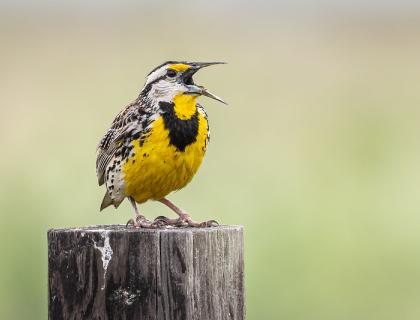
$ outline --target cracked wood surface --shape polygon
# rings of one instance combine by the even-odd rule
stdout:
[[[155,230],[129,229],[119,225],[80,228],[54,229],[48,231],[49,299],[49,319],[90,319],[94,320],[129,319],[178,319],[182,320],[231,319],[244,319],[244,295],[243,228],[239,226],[221,226],[210,228],[159,229]]]

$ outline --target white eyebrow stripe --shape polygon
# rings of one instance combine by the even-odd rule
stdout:
[[[147,77],[145,85],[146,85],[165,75],[166,73],[166,65],[165,65],[153,72],[148,76]]]

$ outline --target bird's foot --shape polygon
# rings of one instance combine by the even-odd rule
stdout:
[[[154,220],[153,224],[157,226],[158,227],[168,226],[181,227],[194,227],[198,228],[203,227],[214,227],[219,225],[217,221],[213,220],[206,221],[202,222],[197,222],[191,219],[191,217],[187,214],[181,214],[179,218],[177,219],[173,219],[163,216],[159,216]]]
[[[126,227],[141,228],[156,228],[157,226],[152,222],[142,215],[136,215],[135,217],[131,219],[127,222]]]

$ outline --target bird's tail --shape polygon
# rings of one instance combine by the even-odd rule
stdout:
[[[103,199],[100,207],[100,211],[101,211],[109,206],[113,204],[113,201],[108,192],[106,191],[105,195]]]
[[[119,198],[115,199],[112,199],[108,192],[109,191],[106,191],[100,207],[100,211],[101,211],[111,205],[114,205],[115,208],[119,208],[118,207],[124,199],[124,197]]]

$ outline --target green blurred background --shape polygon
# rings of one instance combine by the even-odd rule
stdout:
[[[11,1],[0,2],[0,319],[47,319],[47,250],[46,233],[49,228],[98,224],[125,223],[133,213],[126,202],[118,210],[108,209],[101,214],[98,210],[104,191],[97,186],[95,171],[95,147],[117,112],[137,96],[146,75],[153,67],[168,59],[208,61],[221,60],[230,64],[207,69],[196,75],[196,82],[203,84],[230,103],[228,108],[208,99],[200,99],[210,115],[212,140],[203,166],[191,185],[170,197],[200,220],[214,218],[225,224],[244,224],[246,234],[246,298],[248,319],[329,320],[420,319],[420,12],[413,2],[334,2],[330,1],[286,2],[161,2],[91,2]],[[159,203],[149,203],[141,207],[148,217],[173,214]]]

